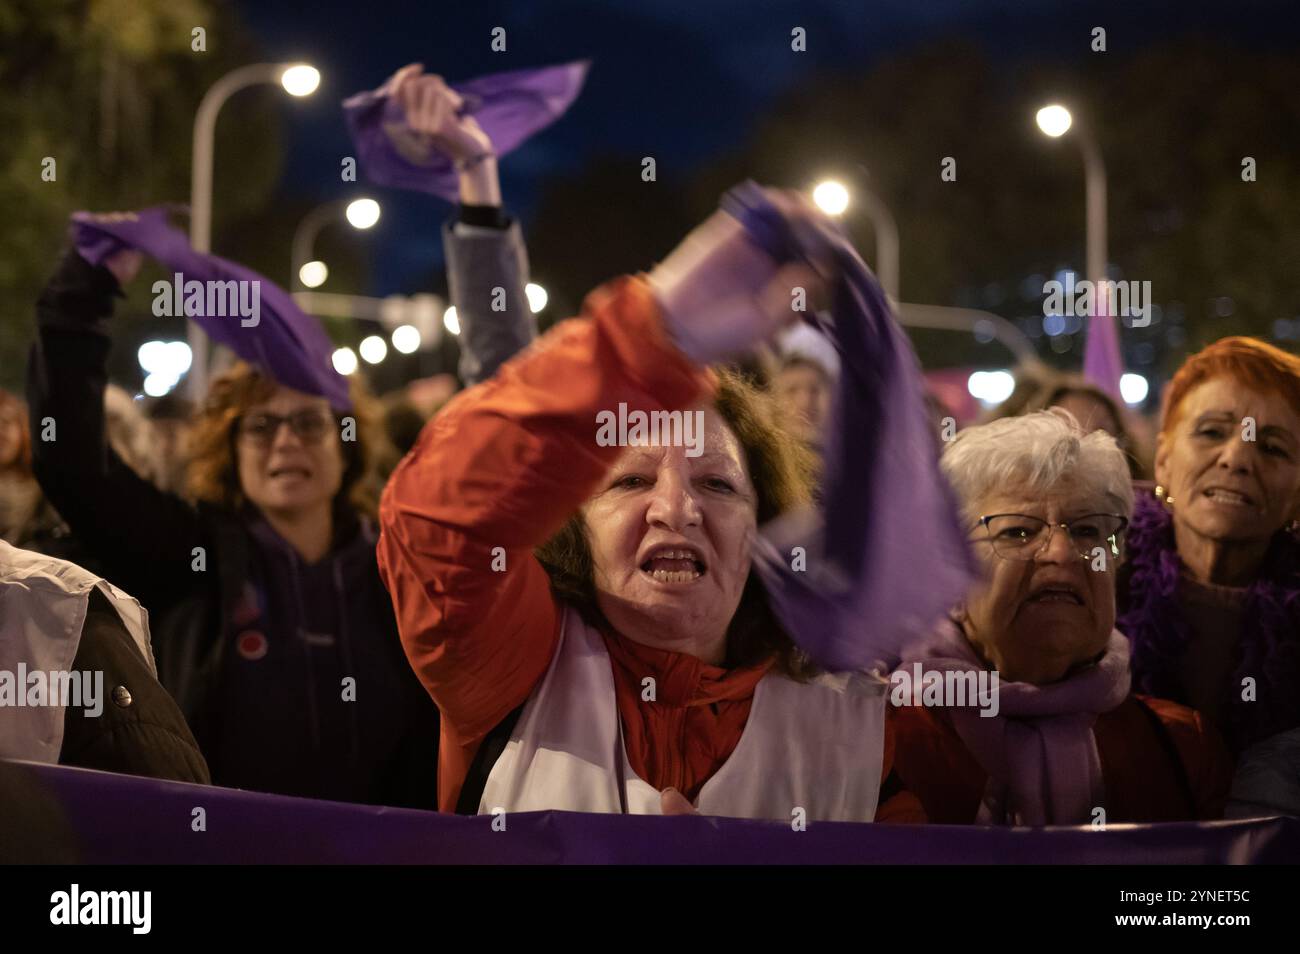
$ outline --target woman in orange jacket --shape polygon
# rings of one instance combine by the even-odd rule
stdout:
[[[882,681],[859,675],[816,673],[777,623],[751,566],[750,546],[758,525],[808,498],[810,469],[800,447],[782,432],[768,399],[731,374],[706,367],[765,339],[791,319],[790,288],[817,288],[822,279],[806,265],[777,266],[726,213],[717,213],[649,276],[617,279],[589,296],[582,317],[556,327],[485,383],[461,394],[430,424],[390,480],[381,505],[380,563],[409,659],[442,712],[439,808],[470,813],[551,809],[637,813],[684,812],[791,820],[921,820],[917,803],[894,780]],[[816,214],[786,198],[790,215]]]

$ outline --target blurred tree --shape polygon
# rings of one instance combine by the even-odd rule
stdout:
[[[6,149],[0,152],[0,205],[8,214],[0,237],[0,385],[20,390],[33,321],[33,304],[66,238],[67,216],[76,209],[129,209],[164,201],[189,202],[192,125],[198,102],[209,86],[231,68],[257,59],[257,53],[226,5],[201,0],[6,0],[0,15],[0,127],[6,132]],[[264,204],[279,175],[279,144],[272,98],[249,91],[225,106],[218,128],[214,210],[218,253],[223,231]],[[174,320],[153,318],[149,309],[152,272],[146,272],[123,310],[143,317],[125,327],[111,366],[128,382],[136,377],[133,343],[153,335],[184,336]],[[191,31],[198,26],[206,30],[206,52],[192,50]],[[56,180],[44,181],[41,173],[46,156],[55,159]]]
[[[701,218],[689,203],[687,184],[672,176],[659,176],[656,181],[643,181],[641,156],[602,156],[574,175],[551,180],[543,193],[529,236],[529,253],[532,273],[545,276],[550,299],[547,317],[574,315],[586,293],[601,283],[618,275],[646,270],[673,248],[679,239]]]
[[[1074,321],[1055,339],[1043,333],[1042,283],[1064,268],[1084,269],[1084,179],[1078,149],[1069,136],[1050,142],[1034,126],[1035,109],[1054,98],[1068,102],[1094,129],[1107,165],[1109,184],[1109,257],[1118,278],[1150,282],[1158,311],[1150,328],[1123,331],[1128,365],[1153,377],[1170,373],[1190,349],[1226,334],[1275,335],[1284,347],[1300,336],[1300,105],[1300,60],[1192,37],[1127,54],[1116,51],[1069,62],[1014,60],[966,44],[938,43],[880,62],[864,73],[820,75],[778,101],[744,142],[691,177],[642,183],[636,159],[598,161],[577,177],[552,183],[542,197],[529,246],[558,294],[572,300],[609,275],[647,267],[711,210],[724,189],[745,178],[805,190],[825,176],[874,191],[894,211],[901,239],[901,295],[907,301],[987,309],[1020,324],[1050,363],[1078,368],[1084,339]],[[927,366],[1007,363],[1005,350],[960,334],[918,331],[913,337]],[[872,262],[874,237],[859,202],[845,216],[845,225]],[[1248,155],[1258,160],[1258,182],[1243,182],[1241,161]],[[939,176],[944,157],[956,159],[956,182]]]

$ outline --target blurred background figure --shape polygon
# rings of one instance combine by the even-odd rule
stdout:
[[[48,503],[32,471],[31,439],[26,406],[21,400],[4,390],[0,390],[0,538],[18,548],[46,552],[58,546],[66,537],[66,529],[58,515]]]
[[[775,355],[767,354],[764,382],[776,397],[786,416],[790,431],[811,448],[819,451],[823,442],[826,423],[829,417],[835,382],[840,370],[839,359],[832,344],[810,325],[801,322],[783,332],[779,337]]]
[[[0,389],[0,538],[17,547],[57,557],[97,571],[102,568],[101,563],[71,533],[66,523],[47,499],[33,472],[31,428],[26,403]],[[183,467],[184,459],[176,460],[171,449],[157,442],[153,426],[133,399],[120,387],[109,385],[104,392],[104,422],[110,445],[121,460],[137,475],[158,485],[168,467]]]
[[[829,371],[815,359],[795,352],[783,358],[771,384],[771,389],[788,415],[790,430],[794,435],[814,449],[821,446],[824,428],[829,415],[833,385]]]
[[[192,403],[175,392],[148,401],[144,411],[150,425],[156,465],[153,477],[154,483],[162,490],[174,493],[184,493],[185,475],[190,455],[190,439],[194,409]]]
[[[1016,375],[1016,386],[1011,396],[985,418],[989,421],[1059,407],[1069,412],[1086,432],[1101,430],[1115,438],[1127,461],[1132,479],[1143,480],[1149,472],[1149,457],[1144,442],[1140,441],[1131,414],[1103,390],[1080,375],[1055,371],[1044,366],[1019,369]]]
[[[164,465],[160,447],[155,440],[153,428],[139,402],[135,401],[126,390],[110,382],[104,392],[105,427],[109,444],[124,464],[139,476],[157,485],[160,470]]]

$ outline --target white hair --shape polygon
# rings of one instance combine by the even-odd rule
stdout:
[[[955,490],[967,518],[978,519],[980,506],[993,493],[1022,490],[1039,494],[1047,493],[1063,481],[1074,480],[1086,493],[1107,496],[1122,515],[1131,516],[1134,496],[1127,460],[1113,437],[1100,429],[1085,434],[1074,417],[1060,407],[1021,416],[1005,418],[961,431],[946,447],[941,459],[941,468]]]
[[[824,335],[806,323],[800,322],[780,334],[778,340],[779,348],[782,359],[801,358],[814,362],[826,372],[828,378],[833,381],[838,378],[840,371],[840,359],[833,343]]]

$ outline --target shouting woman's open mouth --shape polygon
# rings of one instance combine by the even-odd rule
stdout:
[[[689,547],[664,546],[653,549],[640,565],[640,571],[657,582],[672,584],[684,584],[693,582],[701,578],[707,571],[707,567],[697,551]]]

